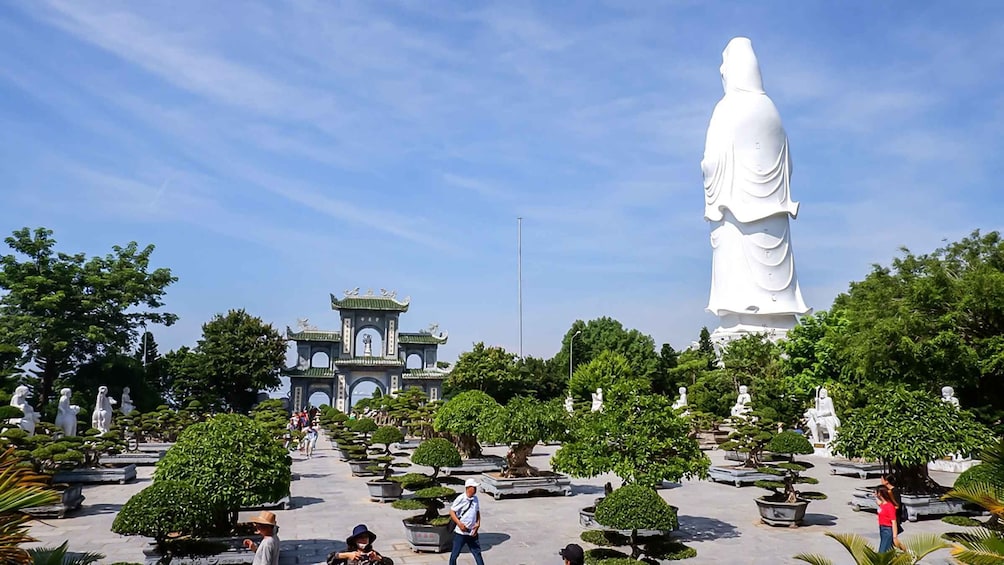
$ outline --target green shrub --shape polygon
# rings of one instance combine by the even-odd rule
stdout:
[[[677,519],[676,512],[654,489],[638,485],[626,485],[615,490],[597,505],[595,513],[596,522],[616,530],[671,530],[677,527]]]
[[[207,498],[195,487],[184,482],[171,480],[159,480],[131,497],[123,506],[114,519],[111,530],[116,533],[128,536],[136,535],[153,538],[160,547],[170,534],[194,535],[202,533],[212,526],[213,510]]]
[[[814,450],[812,445],[804,435],[791,431],[785,431],[778,434],[768,442],[765,449],[770,452],[774,453],[794,455],[804,455],[813,454]]]
[[[957,515],[942,516],[942,522],[956,526],[969,527],[979,527],[984,525],[983,523],[970,517]]]
[[[388,452],[391,444],[399,443],[404,440],[404,435],[398,428],[390,426],[385,426],[377,429],[370,438],[371,443],[376,444],[381,444],[386,445]]]
[[[486,416],[492,411],[498,408],[499,404],[489,395],[477,390],[470,390],[459,394],[444,404],[437,410],[434,420],[434,429],[438,432],[446,432],[453,438],[456,446],[464,458],[481,456],[481,448],[477,436],[480,428]]]
[[[373,419],[367,418],[363,418],[361,419],[349,421],[348,426],[349,429],[354,432],[366,436],[379,428]]]
[[[243,506],[253,506],[275,501],[288,495],[291,479],[289,454],[266,430],[246,416],[225,413],[187,428],[158,464],[154,477],[155,481],[168,480],[183,481],[202,491],[218,515],[213,528],[222,534],[234,526],[238,509]]]
[[[417,447],[411,457],[412,463],[433,468],[434,472],[432,476],[433,481],[437,478],[441,468],[460,466],[462,462],[459,452],[455,446],[447,440],[440,438],[433,438],[425,441]]]

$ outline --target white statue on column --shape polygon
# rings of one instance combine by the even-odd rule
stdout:
[[[707,310],[719,317],[721,326],[711,336],[718,341],[726,341],[750,333],[768,333],[779,339],[796,324],[798,317],[811,313],[802,297],[796,274],[788,221],[797,216],[798,204],[791,200],[789,182],[792,169],[787,137],[777,108],[764,91],[758,62],[749,39],[740,37],[731,40],[724,51],[720,70],[725,94],[715,107],[708,129],[702,166],[705,192],[705,219],[711,223],[711,245],[713,249],[711,292]]]
[[[372,356],[372,337],[368,334],[364,334],[363,339],[364,349],[363,356],[368,357]]]
[[[675,409],[686,408],[688,403],[687,396],[687,391],[686,387],[680,387],[679,390],[680,397],[672,404],[672,408]]]
[[[750,403],[751,405],[751,396],[748,392],[748,387],[745,385],[740,385],[736,403],[731,409],[731,417],[745,417],[751,410]]]
[[[123,390],[121,400],[121,410],[123,414],[127,415],[131,413],[135,408],[132,402],[130,392],[130,387],[124,387]]]
[[[72,392],[70,388],[63,388],[60,392],[60,396],[55,424],[63,430],[64,436],[77,436],[77,415],[80,410],[79,406],[71,404],[71,398]]]
[[[22,418],[14,418],[10,419],[10,423],[16,425],[30,436],[34,435],[36,425],[40,420],[39,416],[28,402],[30,395],[30,390],[26,385],[21,385],[16,388],[10,401],[10,405],[19,409],[23,412]]]
[[[960,405],[959,401],[955,395],[953,387],[949,386],[945,386],[941,389],[942,395],[942,401],[950,404],[957,409],[959,409]]]
[[[814,407],[805,412],[805,416],[812,443],[828,445],[835,439],[841,422],[835,412],[833,402],[825,388],[820,388],[817,394]]]
[[[592,398],[591,412],[598,412],[602,411],[603,405],[603,388],[597,388],[595,392],[591,394]]]
[[[564,407],[566,411],[571,415],[574,411],[574,401],[572,396],[568,395],[564,401]]]
[[[111,426],[113,411],[113,405],[118,402],[108,396],[108,388],[105,386],[100,386],[97,396],[94,410],[92,414],[92,427],[98,430],[103,434],[108,432]]]

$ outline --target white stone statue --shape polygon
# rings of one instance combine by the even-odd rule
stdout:
[[[364,350],[363,355],[367,357],[372,356],[372,337],[368,334],[364,334],[363,338]]]
[[[598,412],[602,411],[603,405],[603,392],[602,388],[597,388],[595,392],[591,394],[592,398],[591,412]]]
[[[805,412],[805,416],[812,443],[828,445],[835,439],[841,422],[835,412],[834,405],[825,388],[820,388],[817,394],[814,407]]]
[[[745,385],[740,385],[736,403],[731,409],[731,417],[745,417],[745,415],[751,411],[750,402],[751,404],[751,397],[748,391],[748,387]]]
[[[942,394],[941,399],[942,401],[950,404],[959,410],[960,406],[959,401],[955,395],[953,387],[949,386],[946,386],[941,389]]]
[[[571,415],[574,411],[574,401],[572,396],[568,395],[564,402],[564,407],[566,411]]]
[[[58,413],[56,417],[55,424],[62,429],[65,436],[77,436],[77,415],[80,411],[80,407],[76,405],[70,404],[72,392],[70,388],[63,388],[60,392],[60,398],[58,406]]]
[[[679,390],[680,397],[672,404],[672,408],[676,409],[683,408],[687,408],[687,391],[686,387],[680,387]]]
[[[711,290],[707,310],[720,318],[720,325],[711,336],[720,343],[750,333],[766,333],[776,338],[783,337],[801,316],[811,313],[802,297],[796,274],[788,221],[797,216],[798,204],[791,200],[789,182],[792,169],[787,137],[777,108],[764,91],[757,59],[749,39],[739,37],[731,40],[724,51],[721,73],[725,94],[715,107],[708,129],[702,166],[705,192],[705,219],[711,223],[711,244],[713,251]]]
[[[28,402],[30,395],[30,390],[26,385],[21,385],[16,388],[10,401],[10,405],[20,409],[23,413],[23,417],[19,418],[13,418],[9,420],[9,424],[16,425],[30,436],[34,435],[36,425],[40,420],[40,416],[36,413]]]
[[[97,396],[94,410],[92,414],[92,427],[98,430],[103,434],[108,432],[111,426],[113,411],[113,405],[118,403],[113,398],[108,397],[108,388],[105,386],[100,386]]]
[[[132,402],[130,394],[130,388],[124,386],[121,399],[121,410],[123,414],[127,415],[131,413],[135,408]]]

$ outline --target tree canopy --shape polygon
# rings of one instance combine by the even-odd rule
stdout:
[[[484,392],[498,402],[504,403],[514,396],[524,391],[526,383],[517,367],[516,355],[507,351],[503,347],[487,346],[482,342],[475,343],[472,350],[461,354],[444,384],[444,393],[448,397],[460,392],[474,390]]]
[[[609,317],[603,317],[585,322],[576,320],[563,338],[561,350],[554,357],[555,367],[563,367],[566,372],[569,366],[570,344],[577,332],[582,332],[574,340],[571,351],[573,372],[575,367],[588,363],[605,351],[618,353],[628,360],[633,376],[650,379],[660,370],[660,356],[656,350],[653,338],[635,329],[625,329],[619,321]]]

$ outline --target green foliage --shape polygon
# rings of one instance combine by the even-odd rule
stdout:
[[[603,411],[586,413],[570,420],[570,440],[565,442],[552,459],[553,469],[578,477],[591,477],[612,471],[625,482],[654,487],[665,481],[678,481],[683,477],[705,477],[709,462],[694,439],[689,437],[690,426],[687,420],[678,415],[667,398],[652,394],[644,387],[645,381],[621,382],[610,389]]]
[[[13,253],[0,257],[0,337],[8,358],[15,347],[22,353],[15,362],[22,365],[32,363],[37,367],[33,372],[40,382],[37,388],[39,405],[46,406],[51,398],[56,380],[65,376],[72,379],[72,372],[83,363],[111,352],[127,350],[135,342],[141,323],[173,325],[176,315],[158,312],[167,287],[177,280],[168,269],[149,269],[154,246],[141,249],[134,241],[123,247],[114,246],[110,255],[89,257],[82,253],[72,254],[56,252],[51,230],[22,228],[4,240]]]
[[[429,476],[419,473],[407,473],[407,474],[395,477],[391,479],[399,483],[403,488],[414,491],[423,488],[432,484],[432,481]]]
[[[108,386],[111,397],[120,398],[124,387],[130,387],[130,396],[137,410],[144,411],[152,410],[163,402],[158,382],[147,380],[146,371],[141,361],[129,356],[113,352],[93,359],[81,365],[72,376],[60,380],[61,386],[68,386],[80,391],[95,391],[101,386]],[[93,407],[93,392],[89,401]]]
[[[111,528],[113,532],[128,536],[137,535],[153,538],[158,544],[162,544],[170,534],[201,535],[212,526],[214,513],[209,501],[198,488],[185,482],[172,480],[158,480],[129,499],[116,516]]]
[[[766,446],[766,450],[773,453],[800,455],[806,455],[813,454],[814,450],[812,445],[804,435],[791,431],[784,431],[774,436]]]
[[[681,355],[680,366],[677,368],[681,370],[689,367],[696,380],[688,387],[688,404],[696,410],[714,415],[720,418],[726,418],[730,416],[730,411],[736,400],[737,389],[732,378],[723,370],[706,370],[706,360],[694,350],[690,350]]]
[[[968,516],[954,515],[950,515],[942,517],[942,522],[955,526],[968,527],[978,527],[983,526],[983,523]]]
[[[775,421],[790,425],[797,423],[802,415],[806,397],[793,395],[783,371],[781,348],[764,334],[751,334],[730,342],[722,353],[723,372],[731,379],[735,390],[742,384],[749,386],[752,396],[752,405]],[[728,398],[734,400],[734,393]]]
[[[609,317],[602,317],[586,322],[579,320],[575,321],[563,337],[561,349],[552,360],[556,370],[562,368],[566,377],[569,366],[570,353],[569,349],[572,338],[577,332],[581,332],[574,340],[572,351],[573,373],[575,368],[588,363],[605,351],[616,352],[628,360],[631,375],[637,378],[651,379],[659,372],[660,358],[652,338],[634,329],[625,329],[621,323]]]
[[[462,353],[444,383],[444,392],[448,398],[465,391],[481,391],[499,402],[504,403],[517,394],[525,390],[525,381],[517,367],[516,355],[507,351],[501,347],[486,346],[482,341],[473,345],[472,351]]]
[[[31,548],[27,550],[28,555],[31,559],[32,565],[88,565],[99,562],[106,557],[103,554],[90,552],[81,553],[69,552],[68,541],[65,541],[57,547],[43,547]]]
[[[875,397],[869,405],[855,412],[843,422],[832,449],[847,457],[882,461],[892,466],[898,477],[897,485],[905,492],[923,492],[932,488],[927,479],[927,462],[956,453],[972,453],[987,445],[991,438],[991,431],[978,422],[965,410],[957,410],[947,403],[922,391],[908,391],[900,386]]]
[[[538,471],[527,464],[527,459],[536,443],[554,440],[563,436],[568,424],[568,416],[559,401],[543,402],[532,398],[515,397],[505,406],[498,406],[486,411],[478,435],[482,440],[511,446],[506,456],[507,466],[504,477],[535,475]]]
[[[398,428],[390,426],[384,426],[377,429],[373,434],[371,438],[371,443],[376,444],[383,444],[389,449],[391,444],[402,442],[404,439],[404,435]]]
[[[694,549],[663,535],[654,536],[637,536],[637,542],[644,547],[644,552],[647,557],[664,560],[680,560],[694,557],[698,554]],[[580,536],[581,540],[587,543],[603,547],[617,547],[630,545],[631,537],[615,531],[607,530],[586,530]],[[624,561],[636,565],[639,561],[628,558],[625,554],[618,552],[606,553],[607,559],[596,558],[595,562],[607,565],[612,562]],[[609,558],[613,553],[617,553],[621,557]]]
[[[444,500],[457,495],[457,491],[443,486],[438,481],[439,472],[442,467],[458,466],[462,463],[459,453],[453,444],[442,438],[431,438],[420,444],[411,457],[413,463],[433,468],[433,475],[429,477],[411,474],[398,478],[404,488],[415,491],[414,498],[395,501],[392,507],[403,510],[425,509],[425,514],[410,519],[417,522],[434,525],[445,523],[437,511],[444,507]]]
[[[595,509],[595,517],[598,523],[616,530],[673,530],[677,525],[676,511],[652,488],[637,484],[621,486],[604,498]]]
[[[433,424],[436,431],[450,434],[463,457],[475,457],[481,455],[481,448],[477,439],[477,435],[484,417],[499,406],[493,398],[481,391],[471,390],[457,395],[441,406],[437,410]]]
[[[461,465],[462,461],[459,453],[456,447],[447,440],[440,438],[433,438],[424,441],[416,448],[411,457],[412,464],[420,465],[434,468],[434,477],[438,475],[440,469],[444,467],[453,467]]]
[[[395,501],[390,505],[394,508],[400,510],[426,510],[426,505],[422,502],[412,498],[405,499],[400,499]]]
[[[287,426],[289,421],[289,417],[288,413],[284,407],[281,399],[268,399],[257,404],[250,412],[250,417],[270,434],[276,441],[282,441],[287,431]]]
[[[804,477],[800,474],[813,466],[809,463],[792,461],[759,468],[760,472],[781,477],[781,481],[756,481],[755,486],[773,491],[770,501],[781,502],[793,503],[800,499],[822,500],[827,497],[821,493],[803,493],[797,490],[795,485],[802,484],[818,484],[818,480],[811,477]],[[791,431],[785,431],[774,436],[766,445],[766,449],[774,453],[794,455],[795,454],[812,454],[814,450],[812,446],[804,436]]]
[[[186,429],[158,464],[154,475],[155,481],[174,480],[187,482],[202,492],[220,515],[215,522],[218,530],[228,529],[235,522],[237,509],[243,506],[253,506],[275,501],[289,494],[291,476],[289,467],[291,462],[288,452],[270,436],[268,432],[249,418],[238,414],[216,415],[206,422],[193,425]]]
[[[953,488],[961,488],[970,486],[976,484],[987,484],[1004,490],[1004,476],[992,465],[985,463],[980,463],[962,472],[956,479]]]
[[[623,354],[608,350],[599,352],[595,357],[588,362],[578,365],[571,378],[569,385],[570,392],[573,397],[580,400],[586,400],[591,399],[591,394],[601,387],[606,392],[617,382],[631,379],[633,375],[632,368],[627,358]]]
[[[893,551],[880,554],[861,536],[854,534],[846,534],[826,532],[827,536],[839,542],[850,555],[856,565],[915,565],[920,562],[928,555],[936,551],[952,547],[947,543],[934,534],[921,534],[899,538],[908,550],[904,552]],[[815,565],[834,565],[832,560],[817,554],[803,554],[794,555],[794,559],[806,562]]]
[[[736,451],[745,455],[744,467],[757,468],[762,465],[763,455],[767,445],[777,434],[777,422],[768,415],[765,410],[756,409],[747,414],[745,418],[737,418],[733,420],[734,431],[729,435],[729,441],[719,447],[724,450]]]
[[[214,385],[207,376],[206,357],[197,350],[184,346],[176,350],[168,352],[162,359],[162,366],[161,371],[164,390],[171,406],[175,408],[180,408],[192,402],[197,402],[203,407],[215,407],[220,403]]]
[[[845,321],[842,316],[821,310],[813,315],[801,318],[798,325],[787,333],[784,339],[779,344],[783,352],[782,363],[786,390],[796,398],[807,400],[813,399],[816,388],[840,379],[841,366],[839,362],[839,351],[834,341],[845,329]]]

